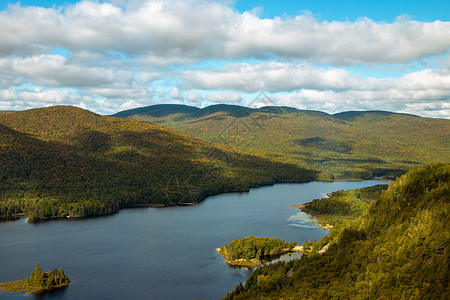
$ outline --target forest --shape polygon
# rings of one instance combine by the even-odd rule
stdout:
[[[351,190],[341,190],[331,193],[328,197],[320,199],[315,199],[307,203],[303,206],[302,211],[309,214],[318,219],[319,224],[330,229],[334,235],[351,222],[353,221],[364,213],[368,211],[371,203],[380,196],[388,187],[385,183],[373,186]],[[330,236],[324,239],[327,240]]]
[[[254,270],[244,285],[240,284],[223,299],[270,299],[274,298],[299,299],[446,299],[450,297],[449,287],[450,221],[448,217],[450,206],[450,164],[432,164],[413,169],[398,179],[379,195],[361,215],[352,221],[336,234],[324,237],[329,245],[328,250],[322,254],[313,253],[293,262],[272,264]]]
[[[226,243],[223,247],[219,248],[218,252],[223,255],[227,262],[232,265],[236,265],[253,267],[261,264],[261,259],[269,256],[273,256],[290,251],[298,244],[295,242],[286,242],[278,238],[264,237],[257,237],[249,236],[244,238],[232,240],[229,245]]]
[[[280,162],[289,163],[319,171],[319,180],[358,180],[379,177],[395,179],[414,167],[437,162],[448,162],[450,120],[428,118],[382,111],[345,112],[332,115],[318,111],[299,110],[294,108],[269,106],[256,109],[241,106],[220,104],[199,108],[182,105],[161,104],[120,112],[114,116],[146,121],[181,131],[203,140],[226,145],[239,151],[245,151]]]
[[[305,182],[317,179],[317,172],[296,165],[277,162],[242,151],[235,151],[224,146],[205,142],[174,130],[140,121],[98,115],[81,108],[59,106],[10,113],[0,115],[0,217],[16,217],[22,214],[28,216],[29,222],[59,217],[72,218],[114,213],[123,208],[153,206],[167,206],[199,203],[208,196],[225,192],[247,191],[253,187],[283,182]]]
[[[55,269],[45,272],[38,263],[35,267],[35,269],[28,278],[22,280],[0,284],[0,288],[6,291],[11,292],[15,292],[24,291],[28,293],[32,293],[36,294],[44,292],[49,290],[66,286],[70,284],[70,280],[61,267],[59,270]]]

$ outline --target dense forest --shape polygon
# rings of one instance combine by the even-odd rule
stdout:
[[[64,272],[62,268],[58,270],[54,269],[47,272],[43,271],[41,267],[37,264],[34,271],[32,273],[29,278],[17,281],[0,284],[0,288],[12,292],[24,291],[28,293],[41,293],[53,289],[69,285],[70,281],[68,277]]]
[[[332,229],[332,232],[338,231],[345,225],[354,220],[364,213],[369,209],[371,203],[380,196],[383,191],[387,189],[388,185],[381,184],[354,190],[340,190],[329,194],[327,198],[313,200],[305,204],[301,209],[305,212],[317,218],[320,225]]]
[[[333,237],[324,237],[329,245],[328,250],[322,254],[305,255],[297,261],[269,265],[256,269],[244,285],[240,284],[224,299],[331,299],[450,299],[449,284],[450,222],[448,215],[450,208],[450,164],[433,164],[413,169],[398,179],[370,205],[370,207]],[[320,208],[317,202],[314,206],[321,211],[328,212]]]
[[[157,105],[120,112],[114,116],[141,120],[182,131],[188,134],[207,141],[224,144],[237,150],[251,152],[279,162],[286,162],[320,171],[319,180],[366,179],[382,176],[394,179],[413,167],[436,162],[448,162],[450,120],[426,118],[410,115],[379,111],[359,112],[346,112],[333,115],[316,111],[304,111],[286,107],[265,107],[258,109],[222,104],[209,106],[202,109],[183,105]]]
[[[257,237],[249,236],[244,238],[231,240],[230,245],[226,244],[218,250],[223,256],[229,264],[247,266],[256,266],[261,264],[261,260],[265,257],[272,256],[291,251],[297,244],[296,242],[286,242],[278,238],[264,237]]]
[[[123,208],[154,205],[159,206],[190,204],[196,203],[211,195],[224,192],[245,191],[252,187],[282,182],[302,182],[315,180],[318,173],[295,165],[276,162],[244,152],[238,152],[226,147],[205,142],[174,130],[140,121],[98,115],[80,108],[60,106],[0,114],[0,217],[8,217],[26,214],[30,222],[55,217],[77,217],[113,213]]]

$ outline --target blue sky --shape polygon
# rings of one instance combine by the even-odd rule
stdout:
[[[446,21],[450,20],[450,5],[448,1],[442,0],[416,1],[418,0],[380,0],[376,1],[352,0],[343,0],[339,1],[327,0],[301,1],[303,0],[289,1],[279,1],[267,0],[261,1],[245,0],[247,1],[238,0],[233,2],[232,6],[240,12],[249,11],[255,8],[260,8],[262,17],[267,18],[272,18],[278,16],[301,14],[306,10],[318,15],[323,19],[343,21],[348,20],[355,20],[361,17],[367,17],[374,20],[380,21],[391,22],[401,15],[408,15],[416,20],[423,21],[433,21],[437,20]],[[63,6],[78,2],[73,0],[28,0],[14,1],[2,0],[0,3],[0,10],[6,9],[9,4],[15,4],[19,2],[24,6],[35,6],[49,8]]]
[[[282,105],[333,113],[350,110],[366,110],[381,109],[433,117],[450,118],[450,16],[450,4],[446,1],[319,1],[291,1],[125,0],[95,1],[23,1],[0,1],[0,110],[14,109],[18,110],[53,105],[75,105],[103,114],[109,114],[125,109],[161,103],[180,103],[202,107],[217,103],[226,103],[257,107],[264,105]],[[255,97],[262,91],[269,95],[271,103],[261,103]]]

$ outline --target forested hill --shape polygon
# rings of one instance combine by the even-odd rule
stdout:
[[[450,220],[448,216],[450,209],[450,164],[435,164],[413,169],[395,182],[373,203],[367,212],[353,222],[331,241],[327,251],[321,255],[315,254],[290,263],[274,264],[255,270],[245,284],[239,286],[225,298],[230,299],[449,299]]]
[[[157,105],[121,112],[114,116],[142,120],[179,130],[195,137],[215,143],[222,143],[239,150],[253,151],[259,155],[282,162],[287,162],[321,171],[320,179],[330,180],[345,179],[365,179],[380,176],[386,176],[394,179],[413,167],[434,162],[448,162],[450,145],[450,120],[428,118],[382,111],[346,112],[333,115],[316,111],[305,111],[287,107],[265,107],[258,109],[223,104],[206,107],[201,109],[184,105]]]
[[[53,217],[76,217],[117,212],[120,208],[153,205],[173,205],[197,203],[207,196],[223,192],[247,190],[251,187],[279,182],[301,182],[315,180],[315,172],[306,170],[294,165],[283,164],[242,152],[238,152],[191,137],[181,132],[140,121],[103,116],[78,108],[60,106],[0,114],[0,216],[10,216],[20,213],[27,213],[30,221]]]

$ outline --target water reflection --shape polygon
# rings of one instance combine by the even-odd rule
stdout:
[[[319,225],[317,225],[317,220],[309,218],[311,217],[305,213],[301,212],[298,213],[290,216],[287,220],[290,224],[288,225],[303,228],[315,228]]]
[[[55,298],[63,298],[63,296],[67,291],[70,285],[68,286],[63,287],[56,289],[55,289],[42,293],[41,293],[34,296],[38,299]]]

